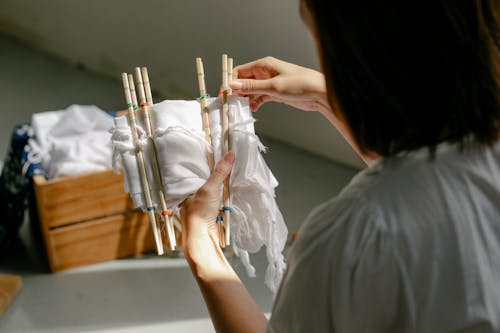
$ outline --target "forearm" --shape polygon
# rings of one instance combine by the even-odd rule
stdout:
[[[205,242],[193,244],[188,252],[187,258],[192,271],[196,279],[208,308],[212,321],[217,332],[265,332],[266,328],[266,318],[226,259],[221,249],[217,246],[204,246]]]

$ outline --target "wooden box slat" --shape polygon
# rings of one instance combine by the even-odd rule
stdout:
[[[133,204],[128,194],[123,191],[123,174],[117,175],[111,170],[107,170],[90,174],[47,180],[42,176],[33,176],[34,188],[40,223],[49,261],[50,267],[53,272],[65,269],[114,259],[150,251],[155,248],[153,235],[147,215],[133,208]]]
[[[135,210],[134,212],[125,213],[54,229],[49,232],[47,243],[49,250],[49,260],[52,272],[70,268],[114,259],[154,250],[154,241],[147,215]]]
[[[123,173],[119,175],[115,174],[112,170],[108,170],[79,176],[65,177],[47,181],[41,176],[34,176],[34,183],[40,217],[45,226],[50,228],[114,214],[133,209],[133,204],[129,198],[129,194],[124,192],[123,187]]]

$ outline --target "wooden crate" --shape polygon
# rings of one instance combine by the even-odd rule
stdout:
[[[134,209],[129,194],[123,191],[123,174],[117,175],[111,170],[78,176],[64,177],[47,181],[43,176],[34,176],[33,181],[40,223],[51,270],[54,272],[73,267],[95,263],[150,251],[154,249],[154,240],[149,221],[146,214]]]

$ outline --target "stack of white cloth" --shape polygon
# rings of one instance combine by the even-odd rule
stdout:
[[[112,152],[109,129],[113,126],[113,117],[104,111],[95,106],[72,105],[64,110],[35,113],[32,117],[32,125],[37,139],[29,141],[31,162],[41,163],[50,178],[83,174],[110,169]]]
[[[257,253],[265,244],[268,263],[264,281],[271,291],[276,292],[285,268],[282,252],[287,238],[287,230],[284,220],[275,200],[274,190],[278,183],[262,157],[264,147],[254,132],[254,119],[249,108],[248,99],[230,95],[229,112],[230,149],[236,153],[236,160],[230,178],[230,189],[232,206],[231,219],[231,242],[234,252],[238,255],[250,276],[255,276],[255,268],[250,264],[249,253]],[[197,191],[209,177],[210,171],[206,153],[212,149],[206,141],[202,123],[200,105],[198,101],[166,100],[153,106],[152,111],[154,131],[153,136],[157,152],[168,208],[174,211],[178,210],[178,205],[189,195]],[[116,171],[118,163],[122,165],[126,174],[125,190],[130,193],[136,207],[145,208],[145,202],[141,187],[135,156],[135,150],[127,116],[115,117],[115,128],[111,131],[114,151],[113,164]],[[208,102],[214,158],[216,162],[221,159],[221,130],[220,111],[222,106],[220,98],[210,98]],[[142,128],[137,128],[140,135],[140,144],[145,148],[149,143]],[[149,164],[152,159],[146,158]]]

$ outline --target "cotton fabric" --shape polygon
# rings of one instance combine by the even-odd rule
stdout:
[[[88,173],[106,170],[111,168],[111,160],[112,152],[109,129],[113,126],[113,118],[104,111],[95,106],[72,105],[63,110],[35,113],[32,117],[32,125],[37,137],[28,141],[35,157],[35,163],[41,162],[42,166],[47,172],[49,178],[54,178]]]
[[[301,229],[289,256],[287,269],[274,305],[267,332],[424,332],[428,333],[457,332],[500,332],[500,142],[493,148],[485,149],[469,144],[462,153],[456,147],[445,144],[440,145],[433,161],[424,150],[379,161],[358,174],[339,195],[314,209]]]
[[[264,148],[254,131],[254,119],[250,111],[248,99],[230,95],[228,115],[229,119],[230,147],[236,154],[236,160],[230,176],[231,210],[231,240],[234,251],[240,258],[249,275],[254,276],[256,271],[250,262],[249,253],[255,253],[265,246],[268,262],[265,277],[266,284],[272,291],[276,291],[285,268],[282,252],[287,238],[287,228],[276,202],[274,189],[279,184],[261,155]],[[176,211],[180,203],[189,195],[196,192],[206,181],[211,176],[206,154],[212,150],[216,163],[221,157],[221,98],[210,98],[208,102],[213,151],[208,143],[203,130],[200,105],[198,101],[167,100],[153,106],[152,113],[154,122],[154,145],[158,158],[167,205],[171,210]],[[135,155],[135,150],[127,117],[123,116],[115,118],[115,127],[112,131],[115,165],[120,163],[126,171],[126,191],[130,192],[136,207],[145,208]],[[145,138],[143,128],[138,128],[140,144],[147,155],[153,143]],[[147,157],[148,173],[152,175],[151,157]],[[159,198],[154,198],[157,208]]]

